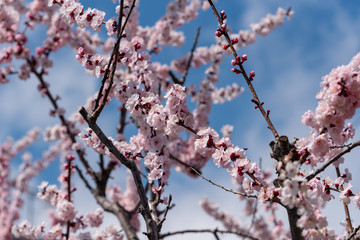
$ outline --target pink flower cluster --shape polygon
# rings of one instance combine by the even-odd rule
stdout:
[[[284,228],[281,220],[277,220],[273,215],[273,220],[277,223],[274,227],[270,229],[266,219],[261,216],[256,215],[257,217],[253,219],[253,221],[250,226],[243,224],[238,220],[225,211],[220,211],[219,206],[215,203],[210,201],[206,198],[204,198],[199,202],[204,211],[215,219],[221,222],[228,231],[233,231],[239,234],[249,235],[252,237],[259,239],[289,239],[288,231]],[[256,212],[254,201],[248,198],[247,203],[245,210],[245,213],[250,216]],[[265,209],[265,211],[269,211],[274,210],[274,203]],[[251,229],[251,235],[249,233]]]
[[[88,8],[87,10],[84,10],[83,6],[78,2],[74,0],[67,0],[63,1],[63,0],[59,1],[55,0],[49,0],[49,2],[48,6],[53,6],[53,4],[57,3],[61,5],[60,12],[62,15],[62,17],[71,23],[75,23],[81,27],[90,27],[94,30],[96,31],[100,30],[100,28],[103,22],[105,14],[105,12],[100,11],[96,9],[92,9]]]
[[[52,219],[49,230],[45,230],[46,224],[44,222],[37,226],[32,226],[28,221],[24,221],[18,225],[13,225],[12,230],[13,235],[18,237],[22,236],[31,239],[62,239],[63,235],[63,227],[67,221],[71,222],[71,229],[74,233],[81,229],[85,229],[89,227],[99,227],[103,221],[103,209],[92,210],[84,216],[76,217],[77,213],[75,205],[67,199],[67,193],[64,192],[58,189],[56,185],[50,185],[46,182],[42,182],[38,188],[40,190],[37,195],[41,199],[48,202],[52,205],[56,207],[56,215],[53,213],[49,214]],[[76,239],[83,239],[84,236],[90,236],[88,239],[105,239],[103,238],[96,238],[97,235],[101,236],[106,233],[100,232],[91,237],[88,233],[80,233]],[[120,240],[122,235],[117,231],[113,231],[113,233],[109,235],[118,235]]]
[[[265,183],[262,179],[263,175],[257,164],[252,162],[248,160],[245,154],[245,150],[233,145],[230,139],[226,137],[220,138],[217,132],[213,128],[208,127],[201,130],[197,132],[198,138],[194,141],[195,150],[203,156],[208,158],[212,157],[215,165],[226,169],[237,183],[242,185],[246,193],[251,193],[255,190],[260,191],[262,185],[263,187]],[[244,175],[249,175],[254,181],[248,180],[250,179],[244,177]]]
[[[278,26],[284,24],[284,18],[286,17],[290,19],[293,16],[294,12],[290,10],[285,10],[279,7],[275,15],[269,13],[265,18],[261,19],[259,23],[254,23],[250,25],[252,30],[243,31],[242,29],[239,33],[233,33],[229,34],[230,39],[234,39],[233,44],[236,49],[247,46],[255,41],[257,35],[265,36],[269,34],[269,32],[276,28]],[[228,45],[225,41],[220,38],[221,34],[215,33],[218,38],[220,46],[227,46],[228,47],[223,48],[224,50],[229,52]],[[225,25],[218,29],[217,32],[226,30],[228,31],[230,30]]]
[[[310,155],[307,161],[313,165],[330,158],[342,150],[329,148],[334,145],[341,146],[354,136],[355,132],[351,123],[344,122],[353,117],[357,108],[360,106],[360,76],[358,75],[360,63],[360,54],[357,54],[348,65],[339,67],[332,70],[328,75],[324,76],[321,84],[322,90],[317,94],[318,104],[315,113],[309,110],[302,116],[302,121],[305,125],[309,126],[312,130],[310,137],[301,139],[297,144],[299,151],[308,151]]]
[[[203,198],[199,203],[200,205],[204,210],[206,212],[217,220],[222,222],[226,229],[230,231],[242,232],[246,232],[246,229],[240,227],[240,222],[232,216],[228,214],[228,213],[224,211],[220,211],[219,206],[215,203],[210,201],[206,198]]]
[[[50,148],[51,149],[43,154],[43,159],[32,162],[32,157],[30,153],[25,152],[22,156],[23,162],[19,168],[19,172],[15,174],[11,174],[10,166],[13,159],[24,151],[39,138],[39,129],[36,128],[28,132],[28,134],[14,143],[12,139],[9,139],[0,146],[0,177],[0,225],[1,223],[0,236],[1,239],[9,239],[11,234],[10,228],[19,217],[19,211],[23,205],[22,194],[28,190],[28,185],[31,179],[36,176],[54,160],[58,155],[60,149],[54,146]]]

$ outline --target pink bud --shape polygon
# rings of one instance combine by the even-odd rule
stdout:
[[[230,41],[234,44],[238,43],[238,40],[239,39],[235,38]]]
[[[235,68],[233,68],[230,70],[236,74],[239,74],[240,72],[240,70]]]
[[[233,59],[232,61],[231,59],[231,63],[233,67],[234,66],[238,63],[237,61]]]
[[[226,24],[224,22],[221,26],[221,29],[225,31],[226,27]]]
[[[253,78],[255,76],[255,72],[253,71],[251,71],[250,74],[250,78]]]
[[[222,36],[222,32],[218,31],[216,31],[215,34],[217,37],[221,37]]]
[[[223,45],[223,49],[226,50],[229,48],[229,45]]]
[[[226,15],[224,10],[223,9],[220,13],[221,17],[223,20],[226,19],[227,16]]]
[[[242,63],[246,61],[247,59],[247,55],[245,54],[241,56],[240,61]]]

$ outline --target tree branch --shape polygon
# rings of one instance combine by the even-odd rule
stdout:
[[[232,192],[231,193],[245,197],[253,198],[257,198],[257,196],[255,195],[250,195],[238,192],[231,189],[225,188],[225,187],[214,182],[209,179],[206,178],[201,174],[194,168],[190,166],[191,170],[201,177],[202,178],[215,186],[216,186],[228,192]]]
[[[136,0],[134,0],[128,14],[124,24],[122,27],[123,7],[123,0],[120,1],[120,6],[119,23],[117,33],[117,40],[112,52],[109,63],[106,70],[103,78],[101,84],[94,106],[92,113],[90,117],[94,119],[94,121],[96,121],[106,104],[107,98],[111,90],[118,60],[119,54],[119,52],[120,42],[123,36],[124,31],[129,18],[135,6]],[[103,96],[103,90],[105,86],[105,83],[108,77],[110,66],[112,66],[109,82],[107,89],[105,89],[105,93]]]
[[[265,111],[259,98],[252,84],[250,79],[247,74],[241,62],[240,64],[240,61],[237,65],[239,66],[240,70],[240,72],[243,76],[254,98],[254,102],[258,103],[257,104],[257,107],[260,111],[266,121],[268,125],[268,127],[272,132],[276,140],[279,136],[276,130],[269,117],[269,115],[267,111]],[[231,40],[228,34],[226,29],[222,31],[222,32],[225,37],[228,44],[232,52],[235,60],[238,56]],[[209,3],[214,13],[214,14],[217,18],[220,26],[222,26],[224,23],[212,1],[213,0],[208,0]]]
[[[216,237],[216,233],[225,234],[231,234],[236,235],[241,237],[246,238],[253,240],[260,240],[257,238],[253,237],[250,235],[237,232],[233,231],[222,230],[214,229],[216,230],[206,229],[187,229],[189,230],[185,230],[172,232],[165,233],[160,235],[160,239],[166,238],[167,237],[176,235],[180,234],[195,233],[210,233],[215,235]]]
[[[346,149],[341,152],[335,156],[326,163],[321,167],[317,169],[314,173],[311,174],[306,177],[306,180],[309,181],[320,173],[322,172],[329,166],[336,161],[345,154],[349,152],[354,148],[360,146],[360,141],[357,141],[347,146]]]
[[[200,34],[200,25],[197,29],[197,31],[192,48],[190,52],[190,56],[188,61],[187,64],[186,68],[181,80],[179,80],[171,70],[169,70],[169,74],[172,79],[173,79],[174,83],[182,85],[184,85],[187,76],[192,63],[193,55],[197,45],[199,36]]]
[[[119,161],[128,168],[131,172],[139,195],[142,208],[141,212],[146,222],[148,238],[152,240],[158,239],[157,225],[155,221],[152,219],[148,203],[148,199],[141,179],[140,173],[134,161],[129,160],[122,154],[120,152],[114,145],[106,136],[100,128],[94,121],[96,119],[90,118],[88,113],[84,107],[82,107],[79,112],[83,116],[84,120],[88,123],[89,127],[93,130],[100,140]]]

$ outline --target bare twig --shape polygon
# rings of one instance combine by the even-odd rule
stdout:
[[[161,232],[161,229],[163,224],[166,219],[168,212],[171,206],[172,196],[170,193],[167,205],[165,209],[164,215],[158,226],[158,231]]]
[[[117,128],[117,133],[119,134],[123,134],[125,127],[126,123],[126,119],[127,111],[125,107],[125,105],[124,103],[120,110],[120,119],[119,124]]]
[[[231,189],[225,188],[225,187],[214,182],[209,179],[208,179],[198,172],[195,168],[191,167],[190,167],[193,172],[194,172],[202,178],[215,186],[216,186],[228,192],[232,192],[231,193],[245,197],[253,198],[257,198],[257,196],[255,195],[250,195],[243,193],[238,192]]]
[[[190,52],[190,54],[189,59],[188,59],[186,68],[181,80],[178,79],[170,69],[169,74],[172,79],[173,79],[174,83],[182,85],[184,85],[187,76],[190,69],[193,57],[193,55],[197,45],[199,36],[200,34],[200,25],[197,29],[197,31],[192,48]]]
[[[160,239],[166,238],[167,237],[176,235],[180,234],[195,233],[210,233],[216,236],[217,236],[216,233],[225,234],[231,234],[239,236],[253,240],[258,240],[257,238],[253,237],[250,235],[245,234],[233,231],[222,230],[214,229],[216,230],[208,229],[187,229],[189,230],[185,230],[172,232],[165,233],[160,235]]]
[[[76,169],[80,177],[83,181],[85,184],[85,185],[90,191],[91,193],[93,190],[93,189],[83,174],[79,167],[75,165],[75,169]]]
[[[170,158],[177,162],[178,163],[190,169],[191,171],[192,169],[190,168],[193,168],[197,170],[197,172],[201,174],[201,170],[197,169],[197,168],[186,163],[182,161],[175,156],[171,154],[169,154]]]

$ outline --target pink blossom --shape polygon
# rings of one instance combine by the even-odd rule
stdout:
[[[60,218],[61,218],[66,221],[70,221],[74,219],[76,215],[77,211],[75,208],[74,204],[64,199],[57,203],[56,207],[57,207],[56,211]]]
[[[329,140],[327,135],[326,134],[322,134],[313,139],[308,148],[308,151],[311,153],[318,155],[323,156],[328,152],[330,145],[330,140]]]
[[[103,220],[103,214],[104,210],[99,208],[98,209],[90,211],[85,217],[85,223],[89,224],[92,227],[98,227],[102,224]]]
[[[217,132],[211,128],[208,127],[199,131],[197,134],[199,137],[199,139],[195,140],[195,150],[205,157],[210,157],[215,151],[215,141],[216,143],[219,139],[219,136]]]

